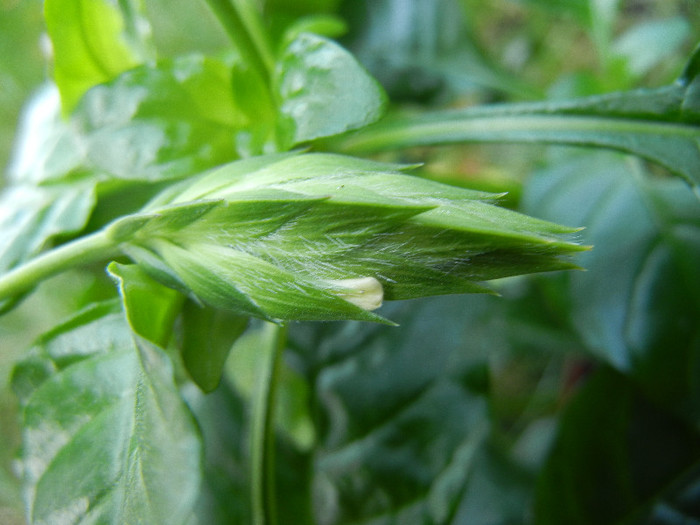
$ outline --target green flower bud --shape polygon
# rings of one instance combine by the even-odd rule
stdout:
[[[565,256],[584,248],[566,239],[575,230],[525,216],[490,203],[499,196],[448,186],[402,173],[398,166],[329,154],[286,154],[241,160],[207,173],[157,198],[140,214],[121,219],[110,227],[109,233],[126,253],[162,282],[182,290],[201,302],[270,320],[326,320],[349,319],[384,321],[373,312],[385,300],[406,299],[430,295],[489,291],[481,282],[511,275],[574,268]]]

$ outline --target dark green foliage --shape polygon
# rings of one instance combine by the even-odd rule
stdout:
[[[338,525],[687,524],[700,522],[700,149],[699,13],[686,2],[412,0],[205,0],[29,0],[0,6],[0,100],[11,123],[27,98],[0,200],[0,523],[26,524]],[[52,46],[45,62],[29,36],[44,30]],[[5,125],[0,130],[0,156],[10,149]],[[45,85],[27,97],[44,69]]]

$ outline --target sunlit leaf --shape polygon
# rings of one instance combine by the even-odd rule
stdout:
[[[375,121],[382,115],[385,104],[385,96],[381,88],[350,53],[331,41],[309,33],[303,33],[287,45],[278,63],[275,74],[275,83],[280,102],[280,110],[283,130],[290,136],[289,145],[296,144],[358,128]]]
[[[139,267],[134,265],[124,265],[112,262],[107,268],[108,272],[115,280],[119,286],[126,317],[133,332],[161,347],[166,347],[172,336],[173,324],[183,300],[182,296],[172,289],[166,287],[155,281]]]
[[[71,112],[80,98],[89,88],[112,79],[122,72],[139,64],[146,58],[142,52],[147,48],[141,45],[144,21],[136,18],[137,0],[116,2],[108,0],[47,0],[44,4],[45,18],[53,49],[54,67],[54,78],[61,94],[63,108],[65,113]]]
[[[22,468],[29,522],[54,524],[93,523],[185,523],[197,496],[200,477],[200,439],[192,418],[173,383],[171,363],[162,351],[142,338],[134,339],[118,302],[93,306],[42,337],[27,358],[17,365],[12,383],[24,400]]]
[[[237,157],[235,137],[236,128],[246,123],[234,103],[231,87],[231,68],[221,61],[200,56],[191,56],[170,61],[166,59],[155,66],[142,66],[122,74],[112,81],[89,90],[76,109],[72,119],[84,141],[89,167],[119,179],[136,179],[154,181],[186,176]]]

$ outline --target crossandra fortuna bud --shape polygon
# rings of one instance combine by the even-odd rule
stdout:
[[[385,321],[373,311],[385,300],[406,299],[432,295],[489,291],[482,281],[520,274],[575,268],[567,256],[584,248],[567,238],[576,230],[536,219],[493,205],[494,195],[449,186],[403,173],[400,167],[332,154],[282,154],[239,161],[207,173],[157,197],[142,213],[118,220],[108,232],[130,257],[164,283],[184,291],[198,301],[273,321],[350,319]]]

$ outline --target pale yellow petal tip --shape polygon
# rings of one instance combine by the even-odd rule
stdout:
[[[377,309],[382,305],[383,299],[383,288],[381,283],[375,277],[363,277],[357,278],[327,281],[335,288],[334,293],[343,299],[365,310],[370,311]]]

